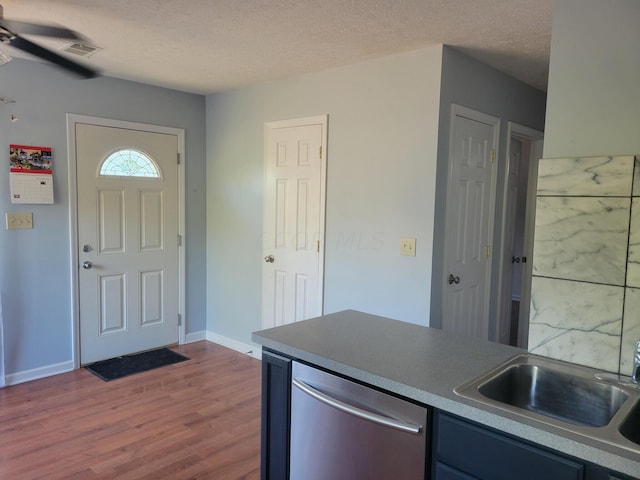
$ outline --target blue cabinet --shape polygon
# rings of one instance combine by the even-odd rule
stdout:
[[[440,480],[478,480],[477,478],[466,474],[446,464],[439,462],[435,462],[434,467],[434,471],[433,478]]]
[[[515,438],[491,429],[436,410],[433,423],[432,480],[614,480],[634,480],[629,477],[613,473],[603,468]]]
[[[457,418],[438,412],[434,421],[434,480],[455,479],[504,480],[583,480],[585,469],[583,464],[513,439]]]
[[[261,429],[261,480],[288,480],[289,476],[290,401],[291,369],[292,362],[289,358],[263,350],[262,359],[262,408],[261,418],[262,422]]]

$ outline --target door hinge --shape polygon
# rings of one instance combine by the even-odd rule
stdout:
[[[491,247],[488,245],[486,245],[485,250],[485,258],[489,258],[490,257],[490,253]]]
[[[182,315],[180,314],[178,314],[178,326],[181,326],[182,324]]]
[[[318,241],[320,240],[316,241],[316,249],[317,253],[320,253],[320,241]]]
[[[491,151],[490,156],[492,164],[496,159],[496,152],[495,148],[492,148]]]
[[[320,146],[319,149],[319,158],[322,159],[322,146]]]
[[[177,236],[177,244],[179,247],[182,246],[182,236],[183,235],[179,234]]]
[[[177,153],[177,164],[179,165],[181,162],[181,154],[179,153]]]

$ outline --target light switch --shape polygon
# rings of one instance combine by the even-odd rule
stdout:
[[[400,242],[400,254],[407,256],[416,256],[416,238],[405,237],[401,237]]]
[[[6,213],[6,230],[21,229],[33,229],[33,215],[31,211],[27,213]]]

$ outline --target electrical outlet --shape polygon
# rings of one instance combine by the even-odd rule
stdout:
[[[30,212],[26,213],[6,213],[6,230],[21,229],[33,229],[33,214]]]
[[[407,256],[416,256],[416,238],[401,237],[400,242],[400,254]]]

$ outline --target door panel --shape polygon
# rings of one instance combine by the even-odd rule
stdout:
[[[109,190],[99,189],[98,212],[99,246],[99,250],[101,254],[114,253],[124,253],[124,235],[125,227],[124,223],[125,219],[124,210],[124,190]]]
[[[163,248],[163,213],[164,209],[163,202],[163,192],[155,191],[140,191],[140,199],[138,203],[140,207],[140,251],[161,251]]]
[[[456,114],[455,109],[452,118],[452,131],[450,150],[445,241],[446,247],[442,329],[448,331],[489,339],[488,298],[490,286],[491,252],[493,229],[493,211],[495,203],[495,169],[494,162],[497,140],[498,120],[481,114],[471,116]]]
[[[121,332],[126,331],[125,291],[127,291],[126,284],[126,276],[121,274],[116,275],[103,275],[99,277],[100,285],[100,291],[98,295],[100,310],[99,316],[100,332],[101,335],[117,332]]]
[[[162,311],[162,307],[164,303],[163,272],[162,270],[141,272],[141,326],[147,326],[161,323],[163,318]]]
[[[82,246],[79,252],[79,277],[80,323],[80,356],[82,364],[168,345],[178,341],[179,278],[178,239],[178,168],[177,163],[178,139],[175,135],[77,123],[76,128],[76,142],[78,197],[78,244]],[[111,154],[122,149],[137,150],[152,159],[160,173],[158,178],[147,177],[106,175],[100,173],[102,163]]]

